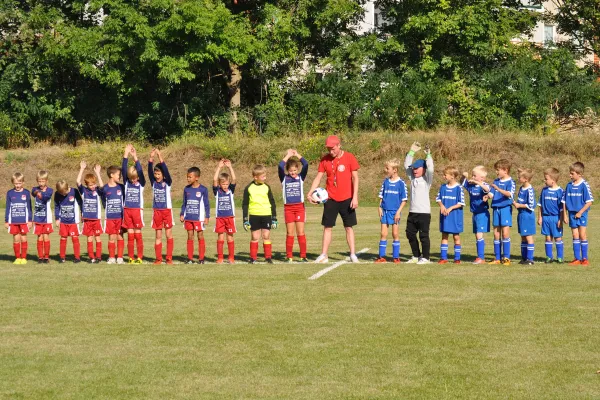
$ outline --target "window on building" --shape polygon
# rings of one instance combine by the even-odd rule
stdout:
[[[374,24],[376,28],[380,26],[380,15],[379,13],[375,13],[374,16]]]
[[[536,9],[542,9],[543,7],[540,1],[538,0],[521,0],[521,3],[523,8]]]
[[[554,26],[552,25],[545,25],[544,28],[544,45],[547,46],[553,46],[555,42]]]

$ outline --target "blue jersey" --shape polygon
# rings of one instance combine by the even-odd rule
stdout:
[[[25,224],[32,221],[31,197],[30,193],[26,188],[19,191],[12,189],[7,192],[6,198],[5,221],[11,224]]]
[[[309,165],[307,161],[303,158],[301,158],[302,168],[299,174],[295,179],[285,173],[285,161],[280,161],[278,168],[278,172],[279,178],[282,183],[282,191],[284,204],[295,204],[304,203],[304,195],[303,184],[307,174]]]
[[[406,185],[404,181],[399,178],[395,181],[391,181],[390,178],[386,178],[383,182],[381,188],[379,192],[379,198],[381,199],[381,203],[380,207],[384,210],[397,211],[402,203],[407,201],[407,196]]]
[[[135,184],[130,181],[127,176],[128,164],[128,159],[123,158],[122,165],[122,173],[125,190],[125,202],[124,204],[125,208],[143,209],[144,205],[143,200],[143,194],[145,183],[145,179],[140,161],[135,161],[135,168],[138,174],[138,180]]]
[[[96,190],[92,190],[80,184],[79,189],[80,194],[81,192],[82,202],[82,215],[84,220],[101,220],[102,196],[102,188],[97,187]]]
[[[80,221],[80,212],[82,199],[79,192],[71,187],[66,195],[56,192],[54,197],[55,207],[55,219],[64,224],[78,224]]]
[[[498,178],[494,180],[494,183],[499,189],[510,192],[510,197],[505,196],[493,188],[492,188],[490,192],[490,196],[492,196],[492,208],[502,208],[507,207],[512,205],[513,201],[514,195],[516,188],[515,181],[509,177],[503,180]]]
[[[562,199],[563,197],[563,189],[559,187],[555,189],[548,187],[544,187],[541,192],[539,199],[539,206],[541,207],[543,216],[559,216],[563,209]]]
[[[172,181],[166,163],[159,163],[157,166],[161,168],[163,175],[163,179],[161,182],[157,182],[154,177],[154,166],[152,162],[148,162],[148,173],[152,188],[153,204],[153,209],[172,209],[171,189]]]
[[[535,210],[536,204],[535,194],[533,186],[529,186],[528,188],[521,187],[518,194],[517,201],[515,201],[519,204],[524,204],[528,207],[518,209],[519,212],[525,212],[529,211],[532,212]]]
[[[103,187],[101,195],[105,210],[105,219],[110,220],[120,219],[121,220],[123,219],[124,199],[124,195],[125,189],[123,184],[119,183],[112,187],[107,184]]]
[[[436,197],[436,202],[440,202],[447,208],[454,206],[458,204],[464,206],[465,204],[464,193],[461,185],[457,184],[454,186],[450,186],[447,184],[442,184]],[[463,207],[453,210],[446,216],[440,214],[440,231],[444,233],[461,233],[463,230]]]
[[[189,185],[184,188],[183,197],[183,201],[180,216],[183,216],[185,221],[203,221],[208,218],[210,218],[210,209],[208,197],[208,189],[202,185],[200,185],[196,188]]]
[[[34,200],[33,217],[33,222],[39,224],[51,224],[53,221],[52,216],[52,212],[51,201],[53,193],[53,189],[46,187],[43,191],[38,187],[33,187],[31,192]],[[41,198],[38,198],[38,194],[41,194]]]
[[[222,190],[221,186],[213,186],[213,192],[216,198],[216,218],[227,217],[231,217],[235,216],[234,194],[235,190],[236,184],[229,184],[229,187],[227,191]]]
[[[483,182],[480,184],[472,184],[466,178],[463,182],[463,186],[469,194],[470,200],[470,211],[474,214],[485,213],[489,208],[488,201],[484,201],[483,198],[490,191],[490,187],[487,183]]]
[[[562,203],[564,203],[567,211],[572,212],[577,212],[583,208],[586,203],[593,202],[593,197],[591,189],[587,181],[583,180],[578,184],[571,182],[568,183],[563,194],[563,198]]]

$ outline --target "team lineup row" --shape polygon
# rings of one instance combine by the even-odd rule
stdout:
[[[494,264],[510,264],[510,231],[513,207],[518,210],[517,223],[521,240],[521,264],[532,264],[537,221],[546,240],[546,262],[553,262],[553,243],[557,252],[556,262],[564,262],[563,223],[570,226],[573,236],[574,264],[588,265],[587,242],[587,214],[593,200],[591,189],[583,178],[584,166],[579,161],[570,166],[570,181],[564,190],[558,186],[558,171],[551,167],[544,171],[545,186],[537,200],[531,183],[532,173],[530,169],[518,169],[518,179],[522,186],[516,195],[516,184],[510,176],[511,162],[501,159],[494,166],[497,176],[493,183],[486,183],[487,173],[483,166],[474,167],[472,174],[462,174],[454,167],[446,167],[442,173],[446,182],[440,186],[436,199],[440,207],[440,230],[442,234],[439,263],[448,263],[449,237],[454,237],[454,263],[460,263],[463,226],[464,191],[468,192],[477,249],[476,264],[483,263],[485,248],[484,233],[490,232],[490,222],[494,231]],[[49,173],[41,170],[37,175],[37,186],[30,192],[24,188],[23,174],[15,173],[12,177],[14,188],[8,191],[5,218],[6,226],[12,235],[16,264],[27,263],[27,233],[33,228],[37,237],[38,262],[48,262],[50,251],[49,234],[53,232],[53,222],[60,231],[60,261],[66,261],[67,238],[72,237],[74,262],[80,262],[79,234],[86,235],[89,262],[99,262],[102,257],[102,234],[108,234],[108,263],[122,263],[125,244],[123,236],[126,232],[129,263],[141,263],[145,253],[142,238],[145,178],[136,150],[132,145],[126,145],[121,167],[111,166],[107,168],[108,183],[103,184],[100,165],[95,165],[93,173],[84,174],[88,164],[82,161],[75,189],[62,179],[56,183],[56,191],[47,186]],[[331,135],[326,142],[327,154],[320,160],[318,173],[306,197],[310,203],[324,202],[323,217],[323,250],[315,262],[328,262],[327,251],[338,214],[342,217],[352,261],[356,261],[353,226],[357,224],[355,210],[358,205],[358,163],[352,154],[342,151],[340,139]],[[410,181],[410,203],[406,232],[413,256],[407,262],[423,264],[430,263],[429,228],[431,217],[429,194],[433,179],[434,164],[430,149],[425,147],[425,159],[413,159],[422,146],[415,141],[405,158],[404,169]],[[296,235],[300,248],[300,260],[306,262],[305,210],[304,183],[308,170],[308,162],[295,150],[289,149],[277,169],[282,183],[286,229],[286,260],[293,261],[292,252]],[[272,192],[266,182],[266,167],[257,164],[252,170],[253,180],[244,190],[242,205],[244,230],[251,230],[250,263],[256,262],[261,237],[266,262],[272,263],[270,229],[278,227],[277,212]],[[152,193],[152,227],[155,231],[155,265],[163,262],[163,229],[166,237],[166,263],[173,263],[173,217],[171,197],[171,176],[159,150],[153,149],[148,162],[148,176]],[[198,262],[203,264],[206,251],[204,230],[210,219],[209,190],[199,183],[200,169],[193,167],[188,169],[179,219],[187,232],[187,263],[194,263],[195,242],[198,242]],[[379,193],[380,203],[381,237],[377,262],[386,262],[388,229],[392,228],[393,244],[392,257],[394,262],[400,262],[399,219],[408,198],[407,186],[399,176],[400,163],[396,159],[385,162],[386,177]],[[218,263],[225,262],[224,245],[228,247],[228,263],[235,261],[235,203],[236,176],[230,161],[222,159],[216,168],[212,188],[215,200]],[[323,176],[327,177],[326,192],[318,187]],[[134,165],[129,165],[129,156],[133,157]],[[54,220],[51,204],[54,198]],[[83,232],[78,228],[83,220]],[[536,202],[539,210],[536,218]]]

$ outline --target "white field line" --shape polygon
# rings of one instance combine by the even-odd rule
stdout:
[[[319,278],[329,272],[344,264],[348,263],[350,260],[349,256],[345,259],[337,262],[326,268],[319,271],[307,279],[311,280],[315,280]],[[365,248],[355,253],[357,254],[357,255],[368,251],[369,249],[370,248]]]

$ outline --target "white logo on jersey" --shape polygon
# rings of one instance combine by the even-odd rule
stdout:
[[[340,172],[344,172],[345,170],[345,166],[343,165],[339,165],[338,167],[338,171]]]

